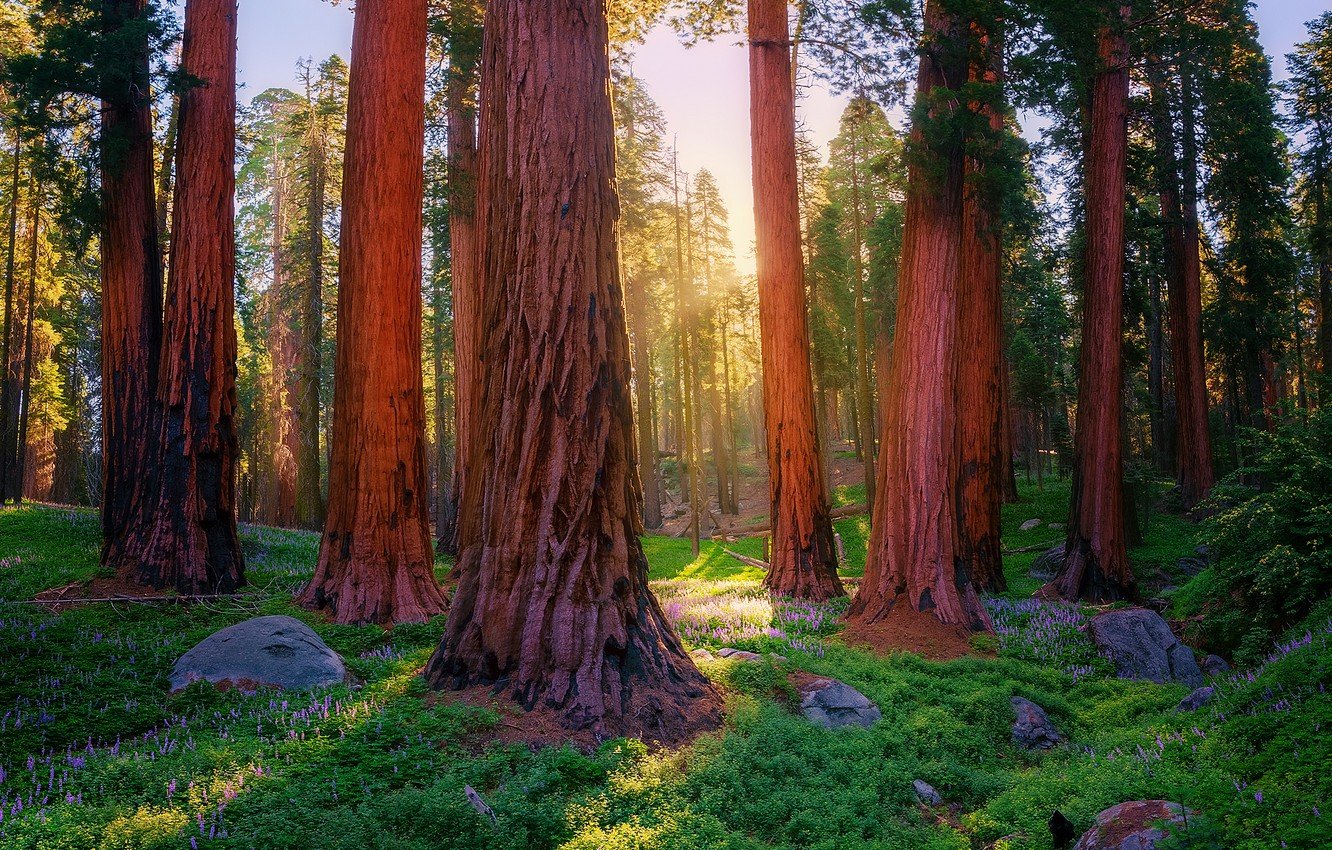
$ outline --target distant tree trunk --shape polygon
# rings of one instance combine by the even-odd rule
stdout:
[[[163,141],[156,186],[156,219],[159,242],[162,252],[168,251],[169,246],[169,211],[173,189],[174,167],[174,156],[179,128],[180,94],[172,94],[168,121]]]
[[[637,409],[638,471],[644,494],[643,520],[646,528],[657,529],[662,526],[661,481],[656,434],[652,424],[654,420],[651,363],[651,349],[649,341],[647,295],[641,282],[630,280],[625,302],[630,312],[629,323],[631,334],[634,380]]]
[[[869,624],[884,619],[898,603],[933,614],[942,623],[979,631],[989,629],[989,620],[959,552],[956,477],[958,446],[956,400],[958,348],[958,290],[962,259],[964,156],[960,140],[948,139],[929,147],[929,164],[915,163],[909,173],[891,372],[884,387],[882,445],[878,470],[878,495],[864,579],[847,615],[850,620]],[[954,118],[938,110],[960,108],[955,96],[943,101],[939,89],[958,90],[967,79],[965,53],[959,49],[965,36],[959,17],[943,9],[940,0],[928,0],[917,90],[918,103],[952,103],[933,107],[928,122]],[[917,144],[924,143],[926,127],[917,125],[911,131]]]
[[[18,214],[22,157],[22,132],[16,128],[12,170],[11,194],[9,201],[9,235],[6,264],[3,328],[0,332],[0,408],[0,458],[0,505],[8,499],[15,460],[12,449],[17,425],[14,409],[16,401],[13,384],[15,377],[12,373],[13,358],[12,343],[14,328],[16,269],[18,246]]]
[[[871,386],[871,353],[867,328],[863,255],[864,249],[862,212],[861,208],[857,127],[853,130],[851,150],[852,158],[851,166],[853,210],[853,305],[856,420],[863,424],[858,445],[863,472],[868,508],[873,513],[876,492],[875,470],[876,444]]]
[[[427,486],[421,299],[423,215],[426,0],[371,0],[358,5],[354,25],[344,173],[343,215],[328,516],[315,575],[299,600],[305,606],[328,610],[339,624],[424,622],[445,610],[445,599],[435,578]]]
[[[477,203],[477,116],[476,105],[483,8],[476,0],[457,0],[450,4],[451,34],[447,88],[448,158],[450,255],[453,297],[455,367],[454,371],[455,461],[450,495],[455,504],[448,523],[438,531],[441,550],[457,555],[480,539],[484,468],[487,461],[483,451],[488,437],[483,405],[485,328],[481,311],[484,294],[475,218]]]
[[[296,364],[296,426],[298,433],[296,460],[295,522],[299,527],[312,530],[322,528],[326,515],[322,486],[322,456],[320,442],[320,402],[322,377],[324,256],[326,243],[324,219],[328,177],[328,154],[325,135],[326,129],[313,95],[307,89],[307,108],[310,118],[306,148],[309,171],[309,193],[305,213],[307,218],[309,271],[300,294],[299,319],[299,339]]]
[[[720,328],[720,345],[722,357],[722,402],[723,406],[722,425],[724,430],[723,451],[725,456],[724,462],[728,470],[728,486],[724,502],[719,506],[723,514],[739,515],[739,473],[735,439],[735,430],[731,380],[730,375],[731,371],[729,345],[729,310],[723,295]]]
[[[1004,502],[1011,504],[1019,501],[1014,457],[1016,442],[1013,426],[1013,408],[1011,388],[1011,369],[1006,357],[1001,368],[1001,413],[1002,417],[1001,460],[1001,482]]]
[[[182,94],[172,231],[172,246],[158,397],[162,409],[160,491],[152,532],[135,571],[140,582],[185,593],[230,592],[244,583],[243,562],[236,527],[235,483],[238,446],[235,428],[237,343],[234,322],[235,249],[233,220],[236,81],[236,0],[187,0],[181,68],[201,83]]]
[[[163,279],[154,194],[153,141],[148,69],[149,51],[146,31],[122,66],[110,69],[103,80],[101,128],[102,231],[101,235],[102,345],[102,566],[133,577],[139,568],[137,553],[149,536],[159,493],[156,484],[159,439],[157,389],[162,336]],[[139,25],[147,5],[146,0],[104,0],[103,25],[109,33]]]
[[[687,241],[683,229],[680,205],[679,171],[677,166],[673,171],[675,250],[676,257],[675,294],[677,337],[677,361],[679,368],[679,400],[681,435],[679,443],[678,466],[680,473],[681,501],[690,505],[690,519],[689,528],[692,554],[696,559],[700,552],[700,498],[697,429],[694,386],[697,367],[693,342],[692,299],[685,291],[686,267],[684,257],[684,246],[692,241],[692,233]],[[692,285],[692,243],[689,249],[690,262],[688,268]],[[691,214],[686,210],[683,221],[687,221]],[[688,190],[686,186],[686,206],[688,203]]]
[[[1178,428],[1176,437],[1177,473],[1184,505],[1191,509],[1207,497],[1215,481],[1209,423],[1201,312],[1201,236],[1198,212],[1198,154],[1194,124],[1192,88],[1187,79],[1189,71],[1185,70],[1183,113],[1184,135],[1182,205],[1178,193],[1162,199],[1163,209],[1169,201],[1172,219],[1178,209],[1179,224],[1171,228],[1167,244],[1170,254],[1168,269],[1169,321]],[[1167,177],[1179,172],[1166,161]],[[1174,143],[1169,138],[1169,152],[1173,160]]]
[[[38,191],[35,178],[30,186],[33,204],[31,224],[28,285],[26,296],[26,312],[23,349],[22,380],[20,395],[21,404],[15,448],[15,471],[11,496],[14,504],[19,505],[23,498],[27,481],[27,452],[31,404],[34,334],[34,323],[36,316],[36,284],[38,275],[40,216],[45,194]]]
[[[1122,22],[1110,22],[1098,32],[1098,69],[1091,83],[1087,155],[1085,167],[1086,222],[1082,340],[1074,455],[1073,498],[1064,565],[1050,586],[1061,598],[1106,601],[1133,597],[1136,585],[1126,551],[1121,417],[1122,413],[1122,306],[1124,285],[1127,129],[1129,88],[1128,49]]]
[[[1003,259],[999,219],[990,212],[1002,205],[986,177],[1005,130],[1003,114],[990,103],[974,103],[969,107],[988,120],[990,137],[973,141],[969,147],[979,150],[979,155],[967,157],[962,220],[962,267],[957,299],[958,337],[956,404],[958,444],[957,519],[959,573],[969,574],[973,583],[982,590],[996,592],[1006,589],[1000,543],[1004,461],[1004,376],[1002,288]],[[992,25],[973,24],[973,37],[979,48],[970,68],[970,80],[998,87],[1002,78],[1002,50]]]
[[[773,545],[765,584],[773,594],[820,601],[845,594],[837,572],[837,559],[817,431],[809,353],[810,349],[796,176],[795,124],[786,0],[748,0],[751,130],[764,405],[769,461]]]
[[[462,555],[460,580],[443,642],[426,669],[427,680],[438,689],[497,683],[525,707],[555,711],[567,728],[676,743],[718,720],[719,695],[694,667],[647,585],[647,565],[638,537],[641,494],[636,484],[628,341],[615,245],[614,149],[605,4],[599,0],[493,0],[488,4],[483,65],[478,231],[481,235],[487,325],[494,328],[486,347],[490,463],[486,468],[483,544],[470,546]]]

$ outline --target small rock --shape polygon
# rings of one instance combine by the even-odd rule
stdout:
[[[1178,559],[1177,564],[1178,571],[1185,576],[1195,576],[1202,572],[1207,568],[1208,564],[1205,559],[1199,558],[1186,557]]]
[[[787,663],[787,657],[774,653],[772,653],[767,656],[770,661],[775,664]]]
[[[1202,559],[1210,561],[1210,548],[1206,545],[1200,545],[1195,548],[1195,554]]]
[[[1065,740],[1064,736],[1058,731],[1040,706],[1022,697],[1014,696],[1010,701],[1016,716],[1012,731],[1012,739],[1014,744],[1025,749],[1034,750],[1047,750],[1062,744]]]
[[[723,658],[745,662],[762,660],[762,656],[754,653],[729,647],[718,650],[717,655]]]
[[[943,799],[936,789],[929,784],[917,778],[913,783],[914,792],[919,802],[928,806],[937,806],[942,805]]]
[[[1089,627],[1090,633],[1101,654],[1113,663],[1121,679],[1153,681],[1159,684],[1177,682],[1197,688],[1204,684],[1203,676],[1191,649],[1180,642],[1159,613],[1145,608],[1130,608],[1105,612],[1093,618]]]
[[[1035,558],[1029,571],[1031,577],[1047,581],[1053,579],[1063,567],[1065,556],[1065,546],[1061,543],[1046,550]]]
[[[1196,711],[1210,702],[1214,695],[1214,688],[1208,686],[1204,686],[1195,690],[1182,700],[1175,709],[1176,713],[1191,712]]]
[[[1203,672],[1208,676],[1214,677],[1219,676],[1231,671],[1231,666],[1223,657],[1212,654],[1206,657],[1202,663]]]
[[[1042,520],[1038,518],[1033,518],[1022,523],[1019,528],[1021,531],[1025,532],[1033,530],[1042,524]]]
[[[844,683],[833,680],[823,680],[804,693],[801,705],[802,714],[810,721],[824,728],[831,729],[854,725],[869,728],[879,721],[882,716],[880,709],[859,691]]]
[[[1103,811],[1097,816],[1095,824],[1075,845],[1074,850],[1155,850],[1173,828],[1186,824],[1184,809],[1177,804],[1160,800],[1126,802]]]
[[[691,651],[690,654],[691,658],[704,661],[709,660],[713,660],[715,657],[712,652],[704,648],[699,648]]]
[[[1049,523],[1048,526],[1049,529],[1057,531],[1062,530],[1066,527],[1064,523]]]
[[[342,683],[349,677],[342,659],[323,642],[313,630],[299,620],[285,616],[264,616],[245,621],[218,631],[195,646],[178,660],[169,676],[172,691],[181,690],[194,681],[205,680],[219,685],[226,684],[246,690],[267,686],[291,690],[300,690]]]

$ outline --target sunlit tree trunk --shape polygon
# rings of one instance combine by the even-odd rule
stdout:
[[[295,521],[298,526],[308,529],[321,529],[325,520],[325,504],[322,491],[322,459],[320,435],[320,403],[322,376],[324,303],[323,303],[325,236],[324,218],[328,177],[327,131],[313,96],[307,90],[307,108],[310,119],[306,152],[309,162],[309,193],[305,212],[308,232],[308,274],[301,288],[299,302],[299,336],[296,361],[296,420]]]
[[[484,456],[487,428],[482,407],[484,328],[482,313],[483,286],[475,218],[477,201],[477,92],[483,10],[477,0],[459,0],[450,4],[451,34],[447,95],[450,262],[453,295],[455,367],[454,371],[455,461],[450,495],[455,505],[444,527],[438,529],[441,549],[456,555],[480,539]]]
[[[37,282],[39,261],[41,212],[44,201],[44,192],[39,191],[34,178],[31,182],[32,209],[29,256],[28,283],[25,302],[26,306],[22,363],[22,380],[19,397],[21,401],[15,445],[15,463],[11,496],[15,505],[22,502],[28,482],[28,447],[34,353],[34,324],[36,316]]]
[[[328,610],[338,623],[397,623],[425,621],[444,610],[445,602],[435,576],[430,532],[422,351],[422,273],[426,0],[363,0],[357,5],[353,36],[344,174],[343,214],[328,515],[315,576],[299,600],[306,606]]]
[[[971,143],[978,154],[966,158],[962,227],[962,267],[958,293],[958,366],[956,394],[958,449],[957,509],[959,573],[969,574],[973,583],[984,591],[1003,591],[1006,587],[1000,546],[1004,437],[1002,274],[1003,262],[999,218],[991,212],[1002,204],[987,179],[1005,129],[1003,115],[995,103],[972,103],[971,108],[988,120],[989,136]],[[972,24],[972,36],[979,49],[970,69],[971,80],[998,88],[1002,77],[1002,53],[997,33],[989,26]]]
[[[750,0],[748,8],[751,130],[764,409],[771,489],[772,545],[766,587],[774,594],[819,600],[844,594],[837,572],[837,559],[817,431],[809,356],[810,340],[807,316],[796,165],[794,99],[791,81],[791,49],[785,0]]]
[[[1079,391],[1074,446],[1073,498],[1064,565],[1050,586],[1062,598],[1102,601],[1131,597],[1136,589],[1126,550],[1121,418],[1122,414],[1122,309],[1124,285],[1127,130],[1129,85],[1128,48],[1121,21],[1105,25],[1098,34],[1098,69],[1091,82],[1087,154],[1085,168],[1086,213],[1083,312]]]
[[[662,527],[661,480],[657,441],[654,424],[655,419],[647,295],[642,281],[630,281],[626,299],[629,310],[637,416],[638,472],[644,495],[643,521],[646,528],[655,529]]]
[[[894,342],[889,373],[882,402],[883,428],[878,477],[879,486],[864,580],[847,616],[854,621],[873,623],[886,617],[898,603],[934,615],[941,623],[984,631],[990,623],[959,552],[956,477],[957,456],[958,290],[963,258],[963,149],[960,138],[946,137],[928,148],[929,163],[914,163],[909,173]],[[926,6],[924,49],[920,61],[917,95],[919,105],[937,104],[917,121],[947,122],[956,116],[939,110],[958,106],[954,97],[941,101],[939,89],[959,89],[969,74],[964,53],[958,49],[965,35],[962,22],[935,0]],[[917,145],[926,138],[924,125],[911,129]]]
[[[483,60],[478,231],[481,235],[488,340],[485,402],[490,429],[482,543],[462,553],[460,581],[443,642],[426,671],[435,688],[496,683],[525,707],[554,711],[569,728],[676,743],[718,720],[718,695],[694,667],[647,585],[647,564],[638,538],[641,495],[636,485],[628,342],[616,252],[613,124],[609,92],[608,29],[602,0],[490,0]]]
[[[146,33],[119,66],[108,70],[102,82],[101,133],[102,230],[101,234],[102,456],[102,566],[133,576],[139,567],[137,554],[148,537],[159,493],[155,485],[159,433],[156,395],[162,335],[163,280],[155,204],[153,142],[148,70],[149,53]],[[104,0],[103,24],[108,33],[139,26],[147,6],[146,0]]]
[[[8,207],[9,222],[6,264],[3,327],[0,331],[0,504],[7,500],[11,491],[10,481],[13,477],[15,460],[12,449],[17,425],[16,407],[18,400],[14,385],[16,378],[13,367],[13,344],[15,307],[16,267],[18,249],[18,215],[22,158],[22,132],[16,128],[15,145],[13,154],[11,191]]]
[[[245,582],[236,525],[235,484],[238,444],[235,430],[237,347],[234,319],[235,248],[234,235],[236,71],[236,0],[187,0],[181,68],[200,83],[181,94],[171,252],[158,397],[162,409],[159,501],[152,530],[136,571],[140,581],[158,587],[170,586],[183,593],[231,592]]]

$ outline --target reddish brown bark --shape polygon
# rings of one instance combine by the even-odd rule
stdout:
[[[766,585],[773,594],[820,600],[845,594],[837,572],[837,561],[817,429],[811,372],[796,163],[794,101],[786,0],[750,0],[748,7],[751,129],[758,288],[766,431],[771,488],[772,548]]]
[[[235,429],[236,335],[234,325],[234,197],[236,0],[188,0],[185,11],[182,70],[199,82],[181,95],[172,226],[172,243],[158,399],[161,409],[159,493],[152,529],[137,564],[136,577],[143,583],[187,593],[230,592],[244,583],[242,556],[236,530],[235,480],[238,446]]]
[[[661,482],[658,445],[655,424],[655,411],[646,285],[641,281],[631,281],[626,295],[632,346],[637,429],[638,473],[644,496],[643,520],[646,528],[655,529],[662,527]]]
[[[148,76],[147,31],[132,57],[105,76],[101,110],[102,140],[101,152],[102,214],[101,252],[103,485],[102,508],[103,545],[101,559],[103,566],[129,574],[138,567],[136,553],[148,536],[159,491],[154,487],[158,436],[156,391],[162,335],[163,279],[155,210],[153,141]],[[108,32],[135,25],[145,13],[146,0],[105,0],[103,22]]]
[[[987,180],[1004,128],[1003,114],[991,103],[972,103],[970,108],[988,121],[990,135],[973,140],[969,148],[977,153],[966,158],[962,227],[962,267],[959,287],[957,403],[958,467],[957,494],[958,547],[958,572],[969,574],[973,583],[983,591],[1003,591],[1006,587],[1000,544],[1005,442],[1003,377],[1002,250],[999,223],[991,211],[1000,207]],[[969,73],[971,80],[998,87],[1002,74],[1002,55],[994,28],[972,24],[972,36],[978,48]]]
[[[482,400],[484,375],[483,363],[484,327],[482,319],[482,284],[475,217],[477,200],[477,94],[482,7],[473,0],[457,0],[450,5],[451,24],[450,63],[447,90],[450,269],[452,285],[455,370],[455,422],[456,456],[450,496],[454,504],[447,517],[452,523],[438,530],[442,550],[458,554],[480,538],[485,435]]]
[[[309,171],[309,193],[305,212],[308,232],[308,276],[303,282],[299,298],[299,333],[296,351],[292,403],[295,409],[295,493],[294,516],[297,526],[309,529],[322,528],[326,517],[322,487],[322,459],[320,433],[320,409],[324,308],[323,302],[325,238],[324,220],[329,166],[326,139],[327,123],[309,86],[307,77],[307,107],[310,123],[306,148]]]
[[[636,485],[628,342],[615,245],[614,150],[605,5],[597,0],[493,0],[488,4],[483,61],[478,231],[481,235],[487,325],[494,329],[487,344],[486,404],[490,463],[486,466],[482,545],[469,547],[462,555],[460,581],[443,642],[427,668],[427,679],[438,689],[497,682],[523,706],[556,711],[567,728],[675,742],[718,720],[718,694],[693,666],[646,583],[647,566],[638,537],[641,494]]]
[[[964,152],[959,138],[921,149],[933,162],[913,164],[909,174],[895,333],[889,374],[882,398],[883,426],[878,479],[879,486],[865,576],[847,616],[862,625],[883,620],[899,602],[916,611],[931,611],[942,624],[985,631],[990,625],[976,589],[960,559],[956,497],[957,431],[958,291],[962,257]],[[956,104],[956,98],[940,99],[938,88],[958,89],[968,77],[964,52],[957,48],[964,35],[958,17],[943,10],[938,0],[930,0],[926,8],[926,33],[919,69],[917,99],[920,106],[935,104],[919,121],[950,120],[938,104]],[[919,123],[911,130],[915,145],[923,145],[925,134]]]
[[[421,301],[426,0],[361,0],[354,23],[344,174],[343,214],[328,515],[315,576],[299,600],[306,606],[328,610],[339,623],[423,622],[444,610],[444,597],[434,575],[427,484]]]
[[[1098,32],[1098,69],[1091,82],[1088,139],[1084,178],[1086,205],[1083,312],[1078,406],[1074,443],[1073,499],[1064,566],[1048,588],[1066,599],[1114,600],[1134,596],[1135,584],[1126,549],[1121,421],[1122,411],[1122,307],[1124,286],[1127,129],[1129,85],[1128,46],[1121,25],[1107,24]]]

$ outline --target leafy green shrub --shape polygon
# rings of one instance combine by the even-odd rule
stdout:
[[[1247,662],[1262,656],[1275,633],[1304,617],[1332,588],[1332,408],[1312,413],[1306,422],[1291,420],[1270,432],[1248,431],[1243,437],[1250,463],[1218,485],[1209,506],[1213,513],[1204,526],[1202,537],[1215,557],[1214,574],[1203,581],[1213,584],[1203,628],[1205,637],[1215,649],[1240,649],[1239,657]]]

